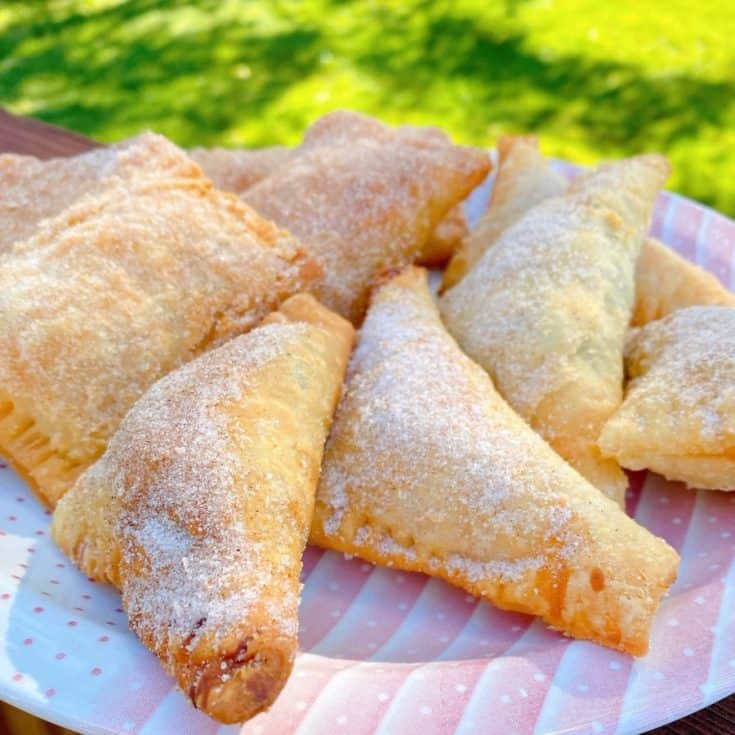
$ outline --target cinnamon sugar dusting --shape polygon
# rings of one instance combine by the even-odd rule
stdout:
[[[248,485],[250,468],[243,466],[236,425],[229,417],[227,405],[236,405],[251,387],[248,378],[289,353],[289,347],[309,335],[306,324],[265,325],[254,333],[241,337],[158,381],[127,416],[99,464],[112,491],[112,505],[121,507],[115,530],[121,544],[123,564],[139,572],[124,575],[123,595],[133,627],[159,650],[183,643],[192,651],[203,637],[222,636],[245,625],[253,606],[264,608],[270,626],[286,636],[296,636],[299,557],[274,547],[274,539],[243,523],[244,509],[256,502],[266,518],[278,518],[285,532],[303,539],[304,528],[298,528],[289,510],[289,487],[280,487],[277,472],[270,474],[268,494]],[[283,579],[292,579],[293,585],[283,585]]]
[[[569,525],[572,514],[565,496],[565,487],[583,482],[510,409],[495,392],[486,374],[463,354],[443,328],[425,285],[417,291],[389,284],[379,289],[362,328],[360,341],[350,365],[345,390],[327,446],[317,502],[323,507],[323,531],[334,538],[362,517],[370,522],[355,531],[354,544],[411,562],[432,553],[432,549],[455,545],[448,555],[429,562],[463,569],[468,579],[496,577],[511,579],[546,562],[546,549],[523,539],[561,539],[561,555],[574,548],[576,538]],[[534,504],[522,499],[532,486],[542,501]]]

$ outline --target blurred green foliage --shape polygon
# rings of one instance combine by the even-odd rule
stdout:
[[[459,141],[490,146],[501,132],[537,132],[547,153],[582,162],[656,149],[670,155],[675,171],[670,187],[735,215],[735,99],[735,5],[730,0],[602,3],[598,0],[506,0],[500,3],[483,0],[321,0],[258,2],[243,0],[30,0],[4,0],[0,6],[0,102],[15,112],[32,115],[110,141],[150,127],[183,144],[260,145],[297,142],[304,127],[321,114],[338,107],[354,107],[392,122],[434,123],[443,126]]]

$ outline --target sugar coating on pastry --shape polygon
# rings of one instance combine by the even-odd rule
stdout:
[[[644,241],[636,268],[636,296],[635,307],[631,323],[635,326],[642,326],[652,321],[659,319],[680,308],[697,305],[720,305],[735,306],[735,294],[725,288],[715,276],[695,264],[690,262],[654,238],[648,237]]]
[[[324,304],[357,323],[363,316],[370,282],[379,270],[403,265],[411,261],[420,253],[432,231],[449,210],[458,204],[487,174],[490,164],[486,153],[388,129],[373,120],[382,132],[377,136],[362,135],[346,143],[340,131],[333,140],[327,131],[331,120],[323,119],[319,123],[319,134],[307,133],[304,149],[291,163],[245,193],[244,199],[264,216],[287,228],[318,256],[324,264],[325,278],[315,291]]]
[[[445,290],[456,284],[479,260],[505,230],[523,216],[527,210],[550,197],[560,195],[567,189],[567,183],[564,177],[552,169],[549,162],[539,151],[537,138],[531,136],[501,137],[498,143],[498,167],[488,208],[475,229],[467,236],[447,267],[442,284]]]
[[[201,170],[183,151],[162,136],[147,132],[108,147],[100,148],[71,157],[41,160],[29,155],[0,154],[0,253],[8,250],[16,243],[34,235],[41,221],[55,216],[85,195],[99,191],[101,183],[110,177],[125,179],[146,175],[182,178],[201,178]]]
[[[295,239],[263,219],[233,195],[217,192],[205,178],[196,179],[144,179],[133,183],[110,179],[105,192],[84,198],[56,218],[43,223],[36,236],[19,244],[0,260],[0,318],[4,325],[0,338],[0,449],[52,507],[83,469],[98,457],[128,409],[156,379],[220,341],[250,328],[288,296],[312,284],[320,270]]]
[[[654,203],[669,169],[665,158],[652,154],[604,164],[575,182],[568,194],[547,199],[529,210],[496,241],[464,279],[442,296],[441,311],[450,331],[466,352],[489,372],[502,396],[572,465],[594,485],[622,504],[628,480],[616,462],[601,456],[596,442],[603,424],[622,403],[623,345],[633,306],[635,265]]]
[[[622,352],[633,301],[633,275],[639,240],[611,210],[581,203],[572,197],[558,197],[539,204],[502,236],[461,282],[443,295],[440,306],[446,325],[465,351],[488,371],[500,393],[563,457],[600,489],[621,503],[628,482],[615,462],[601,458],[595,443],[601,427],[622,401]]]
[[[633,469],[651,469],[671,479],[686,482],[690,487],[729,490],[735,489],[735,308],[726,306],[693,306],[675,311],[666,317],[631,332],[626,349],[626,369],[630,377],[623,404],[602,429],[598,443],[605,454],[614,457],[624,466]]]
[[[128,414],[101,459],[85,473],[57,507],[52,528],[54,538],[85,572],[119,585],[131,627],[154,652],[194,704],[222,722],[239,722],[270,706],[287,679],[296,653],[301,560],[309,528],[324,442],[340,392],[354,333],[350,324],[325,309],[308,295],[293,297],[262,326],[207,353],[154,384]]]
[[[639,526],[565,463],[497,394],[486,372],[465,356],[443,327],[427,287],[425,272],[409,268],[376,290],[348,370],[345,389],[327,442],[310,541],[389,566],[437,575],[504,608],[538,615],[561,631],[639,655],[646,651],[649,628],[660,598],[675,577],[677,555],[667,544]]]
[[[283,166],[295,155],[294,149],[284,146],[273,146],[260,149],[244,149],[210,148],[199,147],[190,151],[191,158],[199,164],[204,172],[212,181],[216,187],[223,190],[241,194],[270,175]]]
[[[648,153],[602,164],[576,178],[569,189],[579,197],[593,204],[608,206],[620,216],[627,226],[635,228],[641,236],[649,227],[657,194],[670,174],[671,168],[665,156],[655,153]]]

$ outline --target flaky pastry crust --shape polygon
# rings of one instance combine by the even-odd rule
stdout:
[[[57,507],[52,524],[53,537],[85,572],[119,585],[131,628],[156,655],[194,705],[222,722],[241,722],[270,706],[287,680],[296,654],[301,561],[307,538],[323,450],[354,338],[353,327],[306,295],[292,297],[260,327],[206,353],[154,384],[129,412],[104,454],[78,481]]]
[[[666,317],[631,332],[626,348],[626,370],[630,378],[623,404],[602,429],[599,444],[603,452],[631,469],[651,469],[672,480],[681,481],[694,488],[735,490],[735,308],[726,306],[693,306],[674,311]]]
[[[646,651],[651,623],[660,599],[676,576],[677,552],[636,523],[572,469],[500,398],[485,371],[465,356],[443,327],[421,269],[408,269],[375,291],[349,370],[345,388],[326,448],[311,534],[311,542],[389,566],[436,575],[503,608],[540,616],[549,624],[568,634],[641,656]]]
[[[451,145],[432,135],[408,133],[400,129],[390,130],[376,121],[367,123],[381,132],[374,135],[363,134],[346,143],[344,117],[362,118],[355,113],[333,113],[318,121],[307,134],[300,155],[288,166],[278,171],[244,194],[244,199],[264,216],[287,228],[324,262],[325,279],[314,291],[326,305],[357,323],[364,313],[370,281],[380,270],[398,267],[414,260],[441,219],[481,182],[489,170],[490,162],[486,152]]]
[[[605,165],[585,176],[586,187],[578,182],[568,194],[547,199],[530,210],[501,235],[464,279],[442,296],[440,309],[448,328],[466,352],[489,372],[501,394],[565,459],[598,488],[622,504],[628,480],[616,462],[602,456],[596,443],[602,426],[622,403],[624,342],[633,307],[635,266],[650,212],[669,167],[659,156],[643,156]]]
[[[183,151],[162,136],[147,132],[108,147],[97,149],[71,157],[40,160],[32,156],[0,154],[0,253],[7,251],[16,243],[34,235],[43,220],[54,217],[85,195],[96,193],[107,179],[114,177],[124,180],[137,179],[145,176],[201,179],[202,171]]]
[[[636,268],[636,299],[632,322],[633,326],[643,326],[650,322],[661,318],[680,308],[697,305],[720,305],[735,306],[735,294],[725,288],[715,276],[695,264],[690,262],[654,238],[648,237],[644,241]]]
[[[444,291],[460,281],[504,231],[524,215],[527,210],[550,197],[562,194],[568,186],[564,177],[552,169],[548,161],[540,152],[537,139],[532,136],[501,137],[498,143],[498,167],[488,208],[475,229],[465,237],[458,251],[454,254],[445,271],[442,284]]]
[[[155,380],[217,342],[249,329],[292,293],[308,287],[320,274],[319,268],[296,240],[259,216],[235,196],[218,192],[201,175],[198,180],[144,177],[137,181],[110,180],[102,193],[84,198],[57,217],[44,223],[33,238],[17,244],[0,261],[0,449],[45,500],[52,507],[80,472],[98,457],[128,409]]]

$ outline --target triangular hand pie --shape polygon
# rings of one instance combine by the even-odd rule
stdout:
[[[694,306],[675,311],[668,316],[631,332],[626,349],[626,369],[630,378],[623,404],[603,428],[598,444],[605,454],[614,457],[624,466],[633,469],[649,468],[673,480],[683,481],[694,488],[735,490],[735,308],[724,306]]]
[[[566,459],[592,483],[621,504],[628,481],[616,462],[602,457],[596,443],[602,425],[622,403],[624,342],[633,307],[635,266],[643,236],[643,219],[652,207],[667,168],[657,169],[648,162],[659,158],[645,156],[604,166],[588,175],[589,189],[578,186],[574,192],[541,202],[503,233],[466,277],[442,296],[441,309],[447,327],[466,352],[489,372],[502,396]],[[645,198],[647,204],[633,205],[633,191]],[[648,170],[659,170],[658,179]],[[615,205],[618,214],[605,205]]]
[[[288,296],[309,287],[320,274],[319,268],[292,237],[264,220],[233,195],[217,192],[201,174],[199,180],[144,178],[136,182],[111,179],[102,194],[86,197],[54,219],[44,222],[35,237],[17,244],[0,262],[0,450],[51,506],[101,452],[129,408],[155,380],[220,340],[251,328]]]
[[[526,211],[547,198],[562,194],[568,186],[565,178],[551,168],[549,162],[539,151],[537,139],[531,136],[502,137],[498,143],[498,167],[488,208],[475,229],[464,240],[458,252],[454,255],[445,272],[442,286],[446,290],[459,282],[506,229],[523,216]]]
[[[156,655],[194,705],[223,722],[241,722],[269,706],[283,687],[296,654],[301,561],[308,534],[324,443],[340,391],[354,335],[352,326],[305,295],[291,298],[261,326],[194,360],[153,385],[127,415],[103,456],[82,477],[58,505],[51,528],[56,541],[86,572],[115,582],[120,588],[131,628]]]
[[[0,253],[9,250],[13,244],[31,237],[36,232],[41,221],[57,215],[85,195],[99,191],[101,182],[112,177],[123,179],[139,178],[150,175],[171,178],[201,178],[201,170],[184,152],[162,136],[151,133],[144,133],[111,146],[97,149],[71,157],[40,160],[32,156],[9,154],[0,155]]]
[[[244,199],[264,216],[287,228],[324,262],[325,279],[315,290],[324,303],[357,323],[364,313],[370,281],[380,269],[397,267],[414,260],[422,250],[430,234],[443,217],[483,180],[490,166],[486,152],[451,145],[431,137],[408,134],[400,129],[393,131],[374,121],[369,122],[382,132],[372,136],[365,134],[346,142],[341,127],[323,118],[307,135],[303,152],[292,162],[245,193]]]
[[[676,577],[677,552],[636,523],[567,465],[499,396],[486,372],[465,356],[443,327],[429,292],[424,271],[409,268],[375,292],[348,371],[346,385],[326,447],[311,536],[314,543],[394,567],[437,575],[503,608],[537,615],[568,635],[591,640],[638,655],[646,652],[651,621],[662,595]]]
[[[688,261],[654,238],[648,237],[644,241],[636,268],[636,301],[632,321],[632,326],[642,326],[652,321],[659,319],[680,308],[697,305],[720,305],[735,306],[735,294],[727,290],[716,277],[702,268]]]

